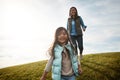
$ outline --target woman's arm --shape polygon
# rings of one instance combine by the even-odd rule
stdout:
[[[86,31],[84,30],[88,27],[86,25],[85,27],[83,20],[81,16],[80,17],[80,22],[82,26],[83,31]]]

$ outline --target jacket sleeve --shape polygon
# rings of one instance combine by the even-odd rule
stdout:
[[[85,26],[82,18],[80,15],[80,22],[82,26],[82,28],[87,28],[86,24]]]
[[[52,65],[53,61],[53,57],[51,56],[46,65],[44,70],[47,72],[50,72]]]

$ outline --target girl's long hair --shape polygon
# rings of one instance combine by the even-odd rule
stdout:
[[[52,45],[49,49],[48,51],[49,51],[50,56],[53,56],[54,58],[54,49],[56,44],[57,44],[61,45],[60,44],[58,41],[58,36],[61,31],[64,30],[68,37],[67,41],[66,39],[66,45],[69,41],[71,45],[74,50],[75,50],[74,46],[73,46],[68,34],[67,30],[63,27],[58,27],[60,28],[57,28],[55,32],[54,41]]]
[[[72,7],[71,7],[69,11],[69,15],[72,19],[73,17],[71,14],[71,9],[74,8],[76,11],[75,18],[74,19],[78,18],[78,12],[76,7]]]

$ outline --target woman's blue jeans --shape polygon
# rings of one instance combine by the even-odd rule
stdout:
[[[82,35],[76,36],[72,36],[71,34],[71,38],[72,42],[74,45],[77,51],[77,46],[79,49],[81,55],[83,51],[83,36]]]

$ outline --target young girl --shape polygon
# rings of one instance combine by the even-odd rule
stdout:
[[[83,33],[81,32],[86,30],[86,26],[85,26],[81,16],[78,16],[77,9],[75,7],[71,7],[69,11],[69,16],[67,24],[67,30],[74,45],[77,51],[77,43],[79,48],[80,54],[80,59],[82,59],[83,45],[83,36],[82,38],[83,34]]]
[[[49,50],[49,52],[51,56],[51,57],[48,61],[48,63],[47,63],[41,78],[41,80],[46,80],[46,79],[47,74],[50,70],[52,66],[52,80],[75,80],[75,76],[79,76],[77,75],[80,74],[82,72],[80,64],[80,61],[78,61],[77,56],[75,52],[74,48],[70,42],[69,37],[67,31],[64,27],[61,27],[57,28],[57,29],[55,33],[55,37],[53,45]]]

